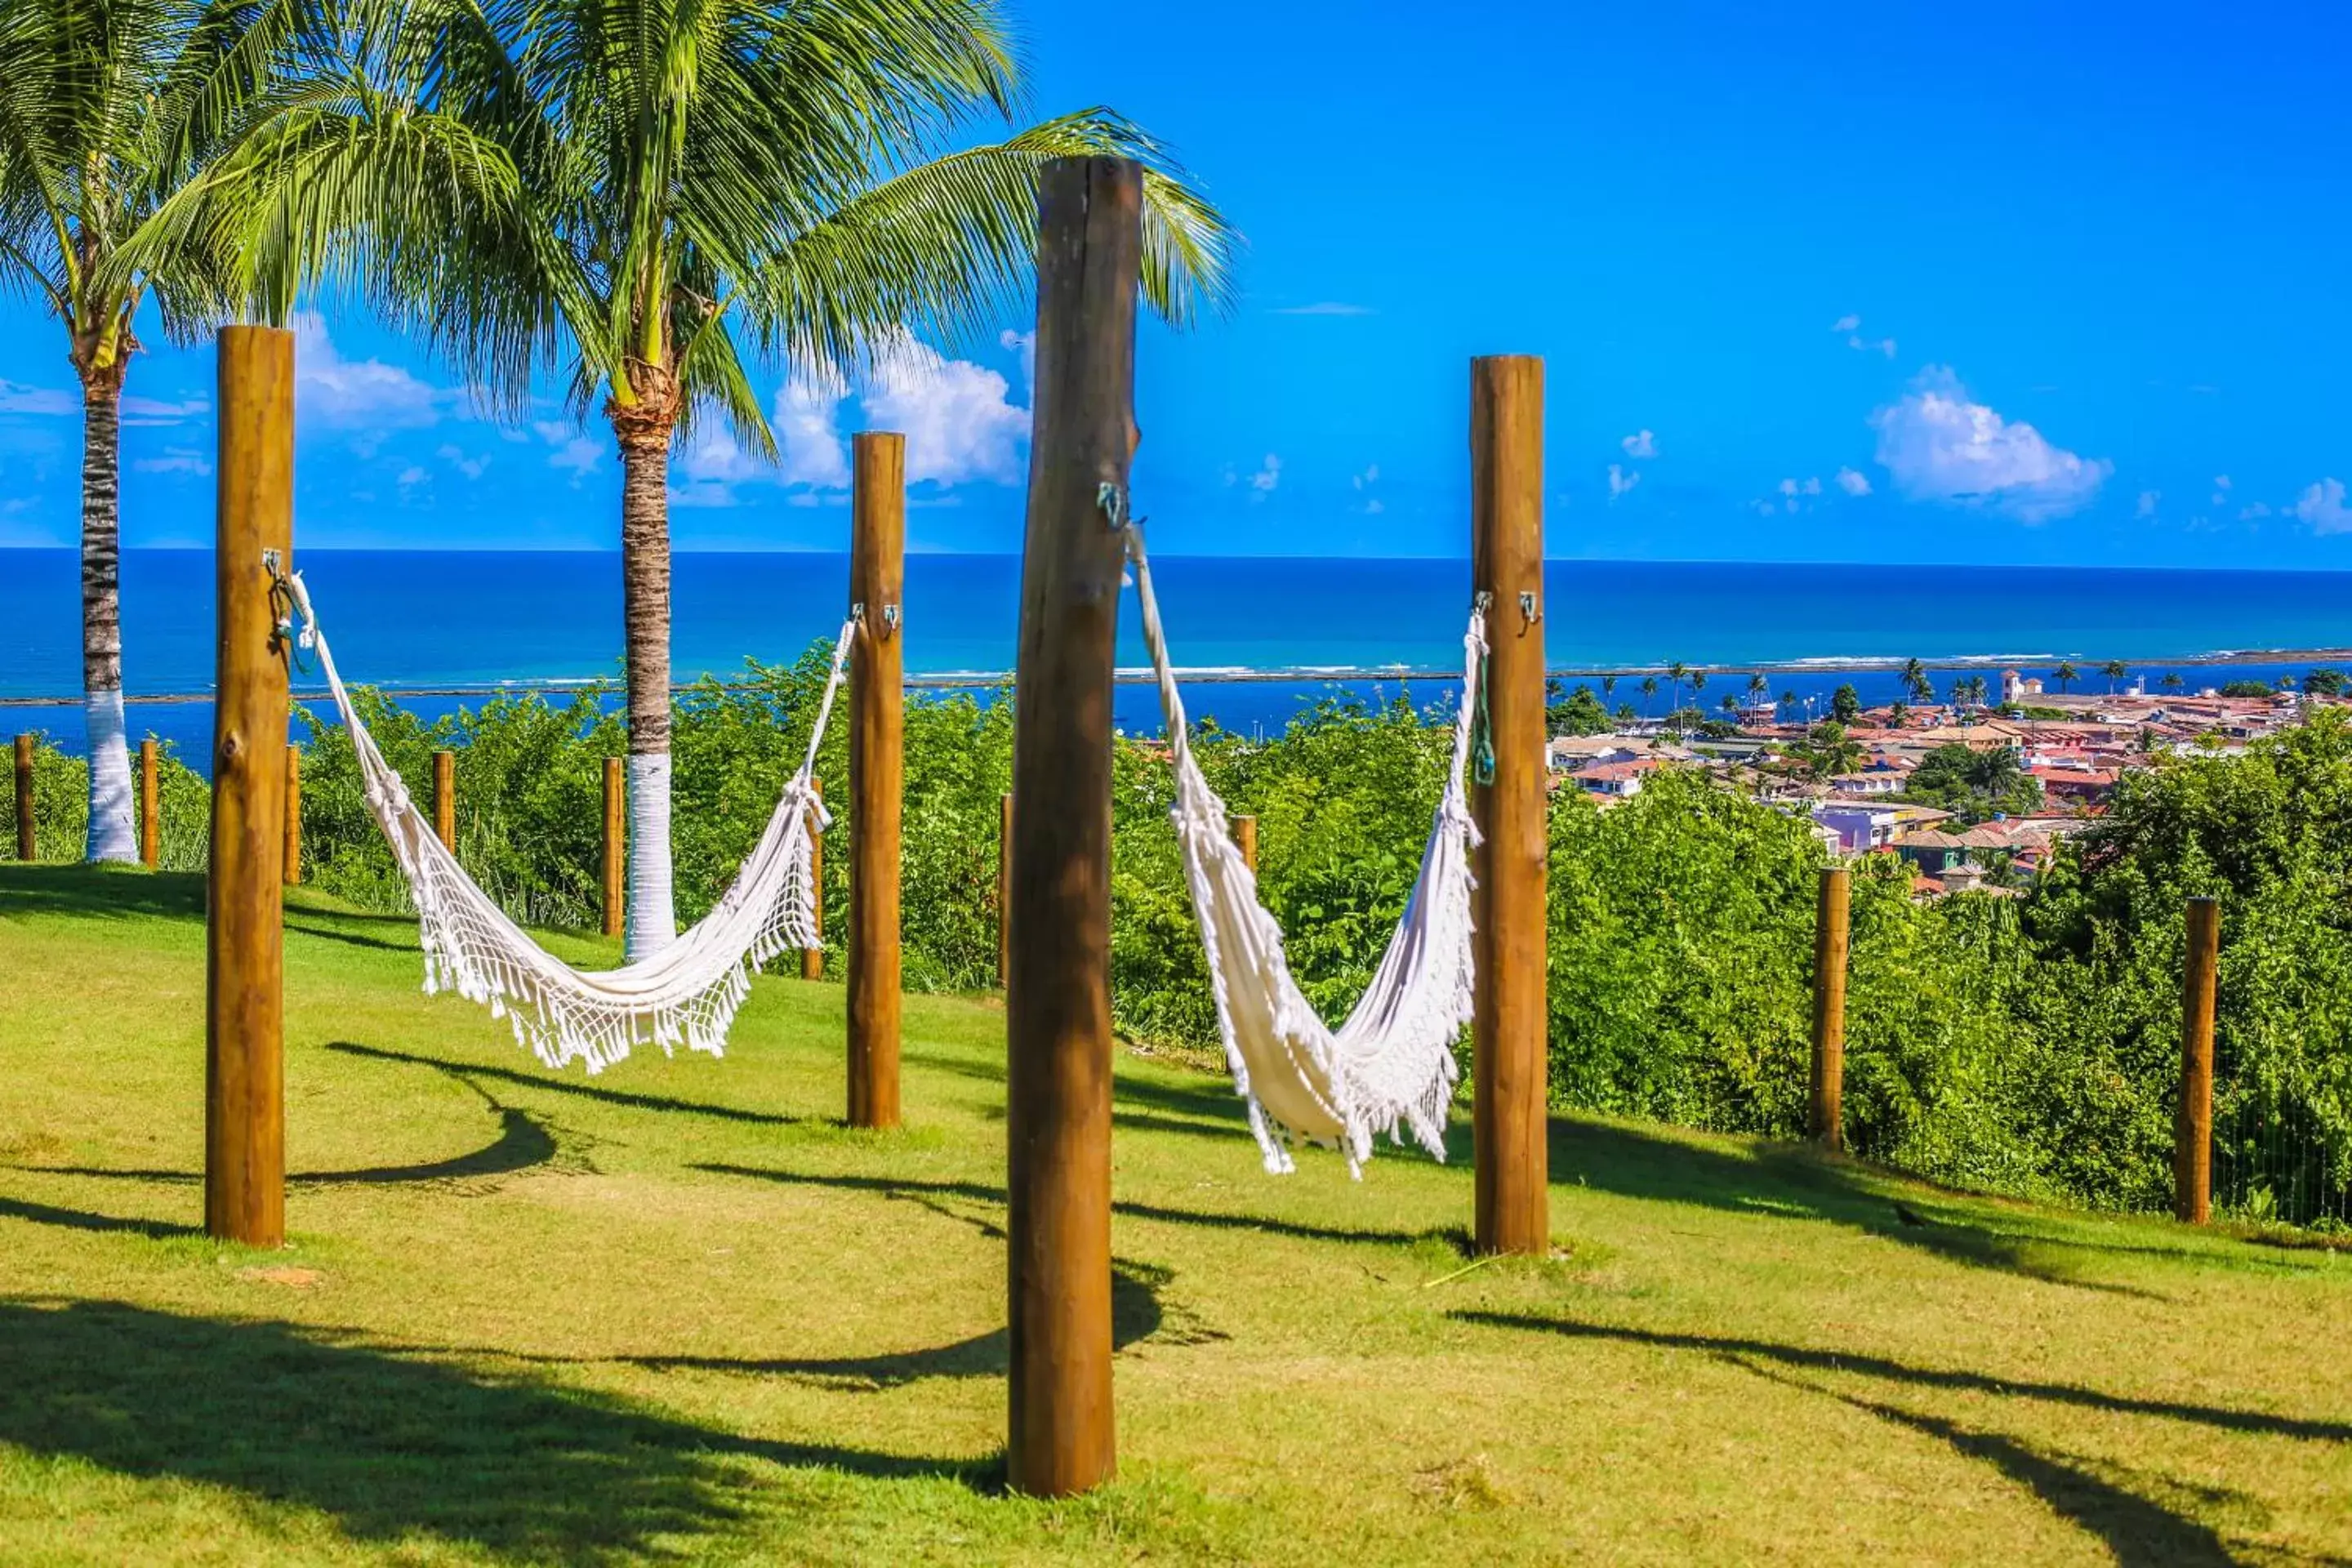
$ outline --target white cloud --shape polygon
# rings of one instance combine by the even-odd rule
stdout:
[[[1835,479],[1841,489],[1849,497],[1859,498],[1872,494],[1872,485],[1865,476],[1850,467],[1842,467],[1836,471]]]
[[[72,394],[63,389],[37,387],[0,379],[0,415],[24,415],[46,416],[63,416],[78,412],[79,400]]]
[[[1834,333],[1846,334],[1847,347],[1858,352],[1879,352],[1891,360],[1897,353],[1896,342],[1891,337],[1871,339],[1860,333],[1862,320],[1858,314],[1849,312],[1833,322],[1831,331]]]
[[[436,455],[468,479],[478,479],[490,464],[492,457],[488,453],[477,455],[469,454],[455,443],[444,443],[437,450]]]
[[[578,488],[584,477],[600,465],[604,450],[603,447],[572,426],[554,421],[538,421],[532,425],[530,431],[551,448],[549,465],[571,472],[572,488]]]
[[[770,423],[777,437],[782,481],[824,488],[844,488],[850,482],[846,449],[836,426],[836,410],[848,393],[839,375],[823,367],[796,371],[777,392]]]
[[[1629,458],[1639,459],[1654,458],[1657,455],[1654,432],[1644,427],[1633,435],[1622,438],[1620,445]]]
[[[162,400],[132,395],[124,396],[121,401],[122,425],[133,427],[169,426],[208,413],[211,405],[207,400],[198,397],[174,401]]]
[[[1354,489],[1360,490],[1367,489],[1378,480],[1380,472],[1377,463],[1367,467],[1366,470],[1352,477],[1351,484]]]
[[[1261,496],[1275,490],[1279,484],[1282,464],[1278,455],[1267,453],[1259,469],[1246,478],[1250,488]]]
[[[1641,483],[1642,475],[1637,471],[1628,470],[1613,463],[1607,468],[1607,481],[1612,503],[1632,491]]]
[[[2316,533],[2335,533],[2352,531],[2352,509],[2346,505],[2346,487],[2343,481],[2330,477],[2310,486],[2301,494],[2293,510],[2295,516],[2311,526]]]
[[[295,312],[297,418],[335,428],[362,428],[374,436],[390,429],[430,426],[437,423],[448,394],[419,379],[405,369],[377,360],[348,361],[335,348],[320,313],[308,310]]]
[[[1000,333],[1000,346],[1017,354],[1021,364],[1024,387],[1029,393],[1033,405],[1035,375],[1035,331],[1023,333],[1008,329]]]
[[[1276,308],[1271,313],[1292,316],[1351,317],[1368,316],[1376,313],[1370,307],[1357,304],[1336,301],[1320,301],[1298,306]]]
[[[2251,503],[2240,510],[2238,517],[2240,521],[2252,521],[2273,516],[2273,508],[2268,504],[2259,500]]]
[[[2160,490],[2147,489],[2139,493],[2135,505],[2135,517],[2141,520],[2150,519],[2155,516],[2161,495]]]
[[[1021,479],[1031,423],[1031,410],[1010,401],[1010,384],[1000,372],[964,360],[951,360],[904,332],[878,354],[871,387],[861,395],[864,410],[874,427],[901,431],[907,437],[907,479],[910,484],[928,480],[947,486],[980,479],[1010,485]]]
[[[185,473],[196,475],[207,475],[213,472],[213,464],[200,452],[193,447],[168,447],[161,456],[135,458],[132,467],[139,471],[155,473]]]
[[[1831,331],[1836,333],[1851,333],[1858,331],[1861,324],[1861,317],[1853,312],[1843,316],[1832,324]]]
[[[2069,515],[2090,504],[2114,466],[2105,459],[2086,459],[2052,444],[2028,423],[2007,421],[1989,405],[1972,401],[1954,373],[1947,367],[1931,366],[1912,383],[1912,389],[1897,403],[1877,409],[1869,421],[1878,432],[1876,459],[1912,499],[1989,507],[2032,523]]]
[[[2215,476],[2213,483],[2215,488],[2210,499],[2211,504],[2218,507],[2227,504],[2228,494],[2233,487],[2231,477],[2225,474]]]
[[[397,483],[404,490],[425,483],[429,478],[427,470],[421,466],[410,465],[403,469],[397,477]]]

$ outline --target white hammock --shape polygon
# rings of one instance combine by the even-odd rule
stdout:
[[[582,1058],[592,1074],[628,1055],[634,1045],[649,1039],[669,1052],[679,1043],[717,1056],[756,970],[782,951],[817,946],[810,834],[831,821],[810,781],[856,629],[854,617],[840,632],[805,760],[785,788],[764,830],[726,893],[704,919],[652,957],[610,971],[581,971],[559,962],[531,940],[473,881],[413,805],[402,777],[385,761],[354,710],[298,573],[288,583],[302,621],[301,646],[314,648],[356,753],[369,807],[383,829],[417,907],[428,994],[450,988],[510,1019],[517,1038],[552,1068]]]
[[[1405,1130],[1437,1159],[1444,1158],[1444,1132],[1459,1071],[1453,1049],[1474,1007],[1470,850],[1480,840],[1468,806],[1464,782],[1486,647],[1484,613],[1473,610],[1465,636],[1465,679],[1447,779],[1411,898],[1370,986],[1337,1031],[1323,1024],[1287,970],[1281,929],[1257,899],[1255,876],[1231,837],[1224,805],[1208,785],[1190,751],[1185,714],[1173,675],[1139,526],[1126,529],[1147,646],[1155,669],[1177,779],[1173,820],[1202,938],[1228,1062],[1270,1173],[1292,1170],[1287,1143],[1299,1139],[1339,1149],[1357,1175],[1381,1131],[1402,1144]]]

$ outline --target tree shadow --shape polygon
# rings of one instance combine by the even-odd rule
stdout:
[[[158,918],[203,920],[205,910],[205,878],[202,873],[148,871],[130,868],[0,862],[0,905],[16,914],[110,919]]]
[[[2026,1398],[2130,1415],[2160,1417],[2237,1431],[2324,1442],[2352,1442],[2352,1422],[2321,1420],[2116,1394],[2074,1384],[2029,1382],[1961,1369],[1920,1367],[1874,1355],[1745,1339],[1648,1330],[1522,1313],[1459,1310],[1447,1314],[1457,1321],[1491,1327],[1551,1333],[1570,1338],[1635,1343],[1746,1362],[1764,1362],[1822,1372],[1851,1373],[1917,1386],[1977,1393],[2005,1398]]]
[[[1912,1188],[1901,1201],[1876,1188],[1868,1167],[1822,1155],[1806,1146],[1758,1142],[1750,1154],[1734,1154],[1612,1121],[1552,1119],[1549,1128],[1550,1181],[1652,1201],[1680,1203],[1754,1215],[1823,1220],[1928,1251],[1954,1262],[2064,1287],[2158,1300],[2169,1299],[2140,1287],[2083,1277],[2075,1261],[2038,1255],[2055,1250],[2096,1255],[2107,1245],[2000,1228],[1973,1212],[1934,1201],[1927,1185],[1892,1173],[1883,1180]],[[1450,1158],[1458,1139],[1461,1159],[1469,1157],[1467,1129],[1449,1134]]]
[[[1175,1208],[1125,1200],[1114,1200],[1112,1212],[1126,1217],[1221,1229],[1265,1233],[1304,1240],[1410,1247],[1433,1238],[1453,1246],[1455,1228],[1441,1227],[1420,1231],[1346,1228],[1322,1226],[1265,1215]],[[877,1193],[889,1197],[909,1198],[923,1194],[959,1198],[1001,1205],[1006,1201],[1003,1188],[971,1182],[795,1172],[774,1168],[711,1163],[690,1164],[692,1170],[765,1181]]]
[[[289,1186],[325,1186],[346,1184],[467,1184],[555,1164],[565,1150],[550,1123],[532,1113],[511,1107],[493,1106],[502,1123],[499,1136],[482,1148],[443,1160],[407,1165],[366,1167],[341,1171],[290,1173],[286,1178]],[[203,1173],[172,1170],[41,1165],[19,1167],[49,1174],[187,1184],[201,1182]]]
[[[944,1478],[985,1489],[1001,1471],[1001,1460],[966,1461],[757,1439],[681,1421],[623,1401],[520,1376],[493,1375],[371,1345],[356,1336],[270,1321],[227,1322],[106,1301],[42,1302],[0,1300],[0,1440],[33,1453],[74,1458],[130,1477],[182,1479],[324,1511],[355,1540],[391,1545],[425,1535],[532,1562],[615,1563],[679,1556],[678,1538],[722,1531],[753,1518],[762,1486],[756,1461],[891,1479]]]
[[[282,921],[286,933],[380,951],[415,954],[421,951],[415,941],[402,942],[341,930],[310,920],[298,919],[297,914],[309,912],[289,910]]]
[[[457,1062],[337,1039],[326,1044],[324,1049],[373,1060],[425,1067],[465,1079],[487,1079],[633,1109],[688,1114],[764,1126],[799,1126],[821,1124],[831,1119],[770,1112],[611,1089],[548,1072],[537,1074],[498,1067]]]

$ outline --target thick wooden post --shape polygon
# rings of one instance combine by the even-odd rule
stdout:
[[[285,810],[283,848],[283,879],[286,886],[296,886],[301,882],[300,752],[299,748],[290,743],[285,748]]]
[[[1140,249],[1140,166],[1129,160],[1062,157],[1044,164],[1040,184],[1036,380],[1016,676],[1013,793],[1023,805],[1013,823],[1010,916],[1014,931],[1007,994],[1010,1371],[1008,1479],[1017,1491],[1054,1497],[1087,1490],[1115,1472],[1110,1298],[1111,1030],[1108,973],[1112,689],[1129,470],[1137,436],[1132,418],[1133,362]]]
[[[853,1127],[894,1128],[900,1120],[900,834],[903,780],[903,664],[904,436],[866,431],[855,436],[850,598],[862,612],[852,647],[849,755],[852,828],[847,973],[847,1120]]]
[[[285,766],[289,710],[287,652],[276,632],[265,552],[274,552],[278,569],[291,571],[294,352],[292,333],[276,329],[231,325],[218,336],[215,723],[207,907],[207,1059],[205,1226],[211,1237],[257,1247],[278,1247],[284,1240],[282,885]]]
[[[158,773],[158,742],[152,738],[142,741],[140,752],[141,861],[148,868],[156,868],[160,864],[160,815]]]
[[[1257,820],[1254,815],[1242,815],[1233,818],[1234,836],[1245,865],[1255,876],[1257,868],[1258,854],[1257,837]]]
[[[824,928],[824,842],[822,834],[814,830],[813,817],[810,834],[810,870],[814,921],[820,944],[802,951],[802,973],[803,980],[815,981],[823,979],[824,952],[822,942]],[[812,776],[811,790],[821,799],[821,780]]]
[[[2202,1226],[2210,1219],[2211,1112],[2221,905],[2213,897],[2188,900],[2182,1052],[2174,1163],[2176,1215],[2183,1222]]]
[[[436,836],[446,848],[454,852],[455,787],[454,773],[454,752],[437,750],[433,756],[433,778],[435,825]]]
[[[19,861],[31,862],[37,857],[34,787],[35,736],[21,732],[14,740],[14,795],[16,826],[16,855]]]
[[[1489,595],[1487,704],[1495,763],[1493,783],[1474,789],[1474,808],[1484,834],[1475,893],[1475,1247],[1481,1253],[1541,1254],[1548,1250],[1547,929],[1548,783],[1546,762],[1542,563],[1543,364],[1533,356],[1486,356],[1472,361],[1473,593]]]
[[[1809,1130],[1811,1137],[1828,1152],[1843,1152],[1842,1110],[1843,1041],[1849,949],[1850,871],[1833,866],[1821,871],[1818,894],[1813,983],[1812,1046]]]
[[[1001,796],[999,849],[996,888],[997,983],[1001,990],[1010,984],[1010,947],[1011,876],[1013,823],[1013,795],[1006,792]]]
[[[603,934],[613,939],[624,936],[625,928],[625,784],[623,761],[616,756],[604,759],[603,775],[603,829],[601,875]]]

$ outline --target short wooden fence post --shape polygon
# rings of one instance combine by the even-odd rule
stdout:
[[[1842,1124],[1843,1065],[1850,928],[1850,871],[1843,867],[1823,868],[1819,879],[1814,953],[1812,1039],[1809,1128],[1810,1136],[1823,1149],[1834,1152],[1843,1150]]]
[[[455,809],[454,752],[437,750],[433,756],[434,773],[433,778],[436,834],[444,846],[454,854],[455,843]]]
[[[815,827],[815,818],[813,814],[809,819],[810,870],[814,918],[818,944],[802,951],[802,977],[809,982],[823,979],[824,964],[823,936],[824,924],[824,838]],[[811,776],[811,794],[822,800],[821,780]]]
[[[16,823],[16,855],[19,861],[31,862],[37,856],[34,785],[35,736],[21,732],[15,738],[14,757],[14,795]]]
[[[2186,910],[2187,942],[2183,999],[2183,1035],[2174,1165],[2176,1216],[2183,1222],[2204,1226],[2210,1218],[2211,1119],[2221,905],[2216,898],[2191,898]]]
[[[289,743],[285,750],[285,789],[286,795],[283,854],[284,860],[283,878],[285,886],[299,886],[302,879],[301,857],[301,753],[299,747]]]
[[[158,742],[150,738],[142,742],[140,751],[140,788],[141,859],[142,866],[152,869],[160,866],[159,773]]]
[[[606,757],[603,768],[603,822],[601,869],[602,930],[606,938],[621,938],[625,931],[625,784],[624,764],[620,757]]]
[[[1255,876],[1257,868],[1258,858],[1257,820],[1254,815],[1241,815],[1233,819],[1234,835],[1244,864]]]

